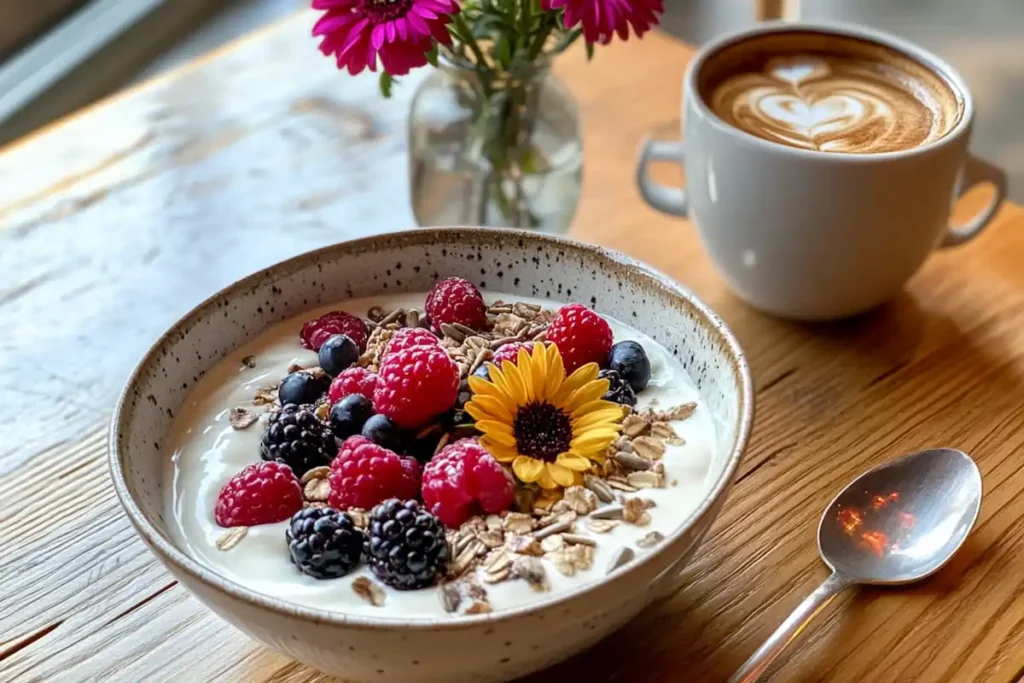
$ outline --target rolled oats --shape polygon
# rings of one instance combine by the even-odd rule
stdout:
[[[646,432],[651,425],[649,421],[640,415],[632,414],[623,419],[622,426],[622,432],[626,437],[633,438],[640,436]]]
[[[235,547],[247,534],[249,528],[245,526],[230,527],[220,535],[215,542],[215,547],[221,551],[228,551]]]
[[[539,556],[543,555],[545,551],[542,547],[542,543],[532,536],[521,536],[515,535],[506,538],[506,548],[516,554],[525,555]]]
[[[618,520],[607,520],[590,518],[587,521],[586,525],[592,532],[600,534],[607,533],[620,524]]]
[[[271,385],[273,386],[260,387],[256,392],[252,400],[253,405],[259,406],[264,405],[268,405],[276,403],[278,397],[277,394],[278,385]]]
[[[540,542],[543,552],[548,553],[560,550],[565,544],[563,537],[559,533],[545,538]]]
[[[505,515],[502,519],[502,526],[506,532],[518,534],[529,534],[533,529],[533,518],[529,515],[524,513],[510,512]]]
[[[383,589],[376,583],[364,576],[359,576],[352,583],[352,589],[354,593],[365,600],[370,604],[377,607],[383,606],[386,599],[386,595]]]
[[[560,537],[567,543],[577,545],[596,546],[596,541],[589,537],[576,534],[565,533]]]
[[[663,421],[681,421],[687,419],[695,412],[697,405],[695,402],[689,402],[672,408],[653,415],[655,419]]]
[[[241,359],[241,364],[249,369],[254,369],[256,366],[256,357],[253,355],[247,355]]]
[[[580,545],[565,545],[562,549],[544,556],[551,560],[559,572],[567,576],[573,576],[578,571],[588,570],[592,567],[594,550],[592,546]]]
[[[325,502],[329,500],[331,489],[329,480],[326,478],[314,479],[307,482],[304,487],[303,494],[305,500],[311,502]]]
[[[546,571],[540,561],[533,557],[521,556],[515,559],[512,566],[512,573],[516,576],[525,580],[532,589],[536,592],[545,592],[550,589],[550,585],[548,581]]]
[[[562,502],[566,504],[569,509],[582,516],[588,514],[597,508],[598,502],[596,494],[592,491],[586,488],[579,486],[572,486],[565,489]]]
[[[352,521],[354,526],[361,529],[367,529],[369,522],[369,513],[361,508],[349,508],[346,512]]]
[[[493,609],[487,600],[475,600],[464,610],[463,614],[468,615],[492,613]]]
[[[233,407],[230,411],[228,420],[231,427],[236,430],[244,429],[256,423],[259,419],[259,414],[252,412],[240,407]]]
[[[653,488],[664,488],[664,477],[656,471],[650,470],[648,471],[638,471],[627,475],[627,482],[638,489]]]
[[[660,421],[655,421],[651,427],[651,435],[661,440],[670,445],[682,446],[685,442],[668,422]]]
[[[623,519],[628,523],[638,526],[645,526],[650,523],[651,519],[644,500],[640,498],[630,498],[625,501],[623,511]]]
[[[660,459],[664,454],[666,450],[664,442],[658,439],[651,437],[637,437],[632,442],[633,452],[645,458],[652,460]]]

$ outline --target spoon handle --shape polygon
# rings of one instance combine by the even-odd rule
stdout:
[[[799,604],[787,618],[775,631],[729,680],[729,683],[752,683],[757,680],[790,642],[801,632],[808,622],[822,610],[837,594],[852,583],[834,572],[825,582]]]

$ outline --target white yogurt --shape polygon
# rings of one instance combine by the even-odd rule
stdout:
[[[194,558],[225,577],[255,591],[304,606],[355,614],[404,618],[458,618],[444,610],[436,588],[401,592],[386,587],[386,604],[375,607],[355,594],[350,586],[355,577],[373,575],[365,564],[349,575],[335,580],[317,580],[300,573],[291,562],[285,540],[286,522],[252,527],[238,545],[227,551],[219,551],[214,543],[225,531],[214,522],[214,509],[219,491],[232,475],[260,458],[261,423],[239,431],[228,426],[228,411],[235,406],[261,411],[250,403],[257,388],[279,382],[293,361],[305,367],[316,365],[316,354],[300,346],[298,335],[302,322],[338,306],[334,306],[281,323],[232,353],[204,376],[185,401],[169,435],[165,474],[173,485],[167,488],[166,511],[174,541]],[[495,611],[523,605],[576,590],[603,577],[610,560],[622,545],[632,545],[638,556],[651,551],[638,548],[635,542],[653,530],[669,536],[703,500],[715,444],[712,418],[683,368],[666,350],[649,337],[614,320],[609,320],[616,341],[631,339],[642,343],[652,363],[652,379],[647,389],[639,394],[638,410],[652,405],[662,410],[692,401],[699,406],[689,419],[672,424],[686,444],[668,447],[663,459],[667,488],[643,490],[638,494],[656,503],[649,526],[618,525],[611,532],[597,535],[593,568],[566,578],[550,562],[543,560],[551,586],[551,593],[535,593],[525,581],[515,580],[487,586],[489,601]],[[424,294],[406,294],[347,301],[342,308],[362,316],[374,304],[388,309],[423,306]],[[559,304],[486,292],[486,300],[531,301],[552,309]],[[254,355],[256,367],[250,370],[240,360]],[[579,524],[576,532],[587,534],[586,524]]]

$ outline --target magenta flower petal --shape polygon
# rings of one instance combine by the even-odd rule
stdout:
[[[325,54],[334,54],[339,69],[345,68],[354,75],[365,69],[376,71],[378,59],[389,74],[402,75],[427,63],[426,55],[431,49],[434,40],[444,44],[451,44],[451,36],[446,28],[452,16],[460,10],[454,0],[392,0],[385,2],[378,0],[312,0],[313,8],[326,11],[314,25],[313,35],[323,37],[318,48]]]
[[[542,6],[552,9],[564,8],[563,21],[566,28],[581,27],[586,42],[608,44],[616,35],[623,40],[628,40],[630,29],[639,37],[659,22],[659,16],[663,11],[663,0],[542,0]]]

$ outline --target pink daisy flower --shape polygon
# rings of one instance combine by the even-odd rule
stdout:
[[[451,16],[460,10],[453,0],[313,0],[312,8],[326,11],[313,28],[313,36],[323,36],[319,48],[325,55],[334,54],[339,69],[346,68],[353,76],[366,68],[376,72],[378,55],[386,72],[392,75],[405,75],[412,69],[427,64],[426,54],[431,50],[433,40],[446,45],[451,45],[451,37],[446,28]]]
[[[542,6],[546,9],[564,9],[564,26],[571,29],[580,23],[586,42],[608,44],[616,34],[623,40],[628,40],[630,25],[639,38],[659,21],[659,16],[663,11],[663,0],[542,0]]]

